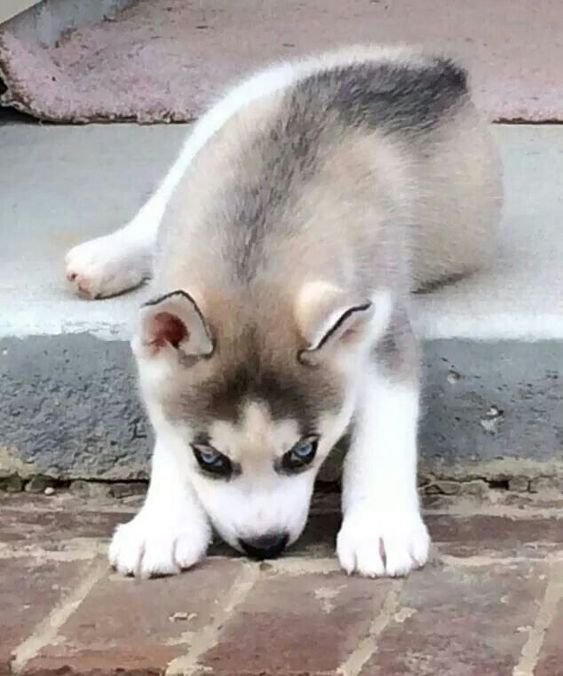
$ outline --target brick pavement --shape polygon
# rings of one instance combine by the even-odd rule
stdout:
[[[336,497],[326,496],[317,502],[309,528],[298,547],[276,562],[252,563],[219,547],[203,565],[178,577],[144,581],[121,578],[108,569],[104,553],[114,524],[128,519],[134,507],[121,501],[84,499],[58,493],[53,496],[0,494],[0,675],[23,674],[27,676],[53,675],[130,676],[160,675],[295,676],[563,676],[563,506],[558,500],[538,506],[506,503],[468,507],[438,505],[426,515],[436,546],[430,565],[405,580],[368,580],[343,575],[338,569],[332,550],[339,521]]]

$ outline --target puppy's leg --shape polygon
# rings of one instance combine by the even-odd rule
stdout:
[[[343,523],[337,540],[337,552],[341,565],[348,573],[357,572],[365,576],[404,575],[426,562],[430,543],[428,533],[420,514],[416,478],[417,454],[417,425],[419,409],[419,389],[416,373],[416,348],[414,338],[408,329],[408,321],[395,322],[374,353],[376,357],[372,370],[366,374],[360,399],[355,431],[344,469],[343,500]]]
[[[157,190],[127,225],[109,235],[90,240],[71,249],[65,257],[66,276],[77,292],[92,299],[112,296],[137,287],[151,275],[153,251],[156,243],[159,226],[169,200],[188,165],[192,154],[187,141],[182,151]]]
[[[207,518],[188,481],[185,452],[163,438],[157,439],[153,456],[150,485],[144,506],[131,522],[117,527],[110,547],[109,558],[112,565],[122,574],[146,577],[175,574],[194,565],[205,556],[211,537],[211,529]]]

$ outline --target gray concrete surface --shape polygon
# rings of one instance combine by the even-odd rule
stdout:
[[[111,231],[133,215],[171,163],[185,133],[180,126],[163,127],[149,126],[107,126],[61,127],[11,123],[0,126],[0,151],[3,159],[0,165],[0,307],[9,308],[0,321],[0,336],[54,335],[85,332],[102,337],[128,337],[128,319],[139,302],[139,293],[108,301],[90,303],[72,295],[65,284],[63,265],[64,254],[68,248],[90,237]]]
[[[7,338],[0,341],[0,392],[3,400],[0,415],[0,478],[15,473],[25,477],[40,474],[60,478],[81,478],[115,480],[137,479],[145,477],[152,435],[136,393],[134,366],[125,341],[103,341],[84,333],[58,336],[32,336],[23,339]],[[501,474],[534,477],[559,473],[558,463],[563,463],[563,401],[558,371],[563,359],[563,344],[545,340],[536,344],[447,340],[425,342],[425,368],[424,413],[420,433],[424,472],[450,478],[477,477],[492,478]],[[323,474],[325,479],[338,478],[338,454]]]
[[[62,264],[65,249],[83,239],[110,231],[132,215],[172,159],[185,131],[180,127],[95,126],[70,128],[9,123],[0,126],[0,471],[4,474],[46,474],[61,478],[133,479],[145,475],[151,435],[136,395],[134,371],[127,343],[131,322],[144,290],[113,300],[90,302],[73,297],[65,285]],[[425,391],[421,441],[424,469],[444,477],[553,476],[563,473],[563,402],[559,373],[563,358],[563,232],[560,221],[563,205],[563,127],[497,127],[505,161],[507,194],[503,236],[496,269],[417,299],[419,332],[425,340]]]

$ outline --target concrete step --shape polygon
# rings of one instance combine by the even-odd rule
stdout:
[[[110,231],[130,217],[169,165],[186,130],[181,126],[146,127],[129,125],[74,127],[39,126],[11,121],[0,126],[0,309],[0,471],[4,477],[46,475],[59,479],[131,480],[146,477],[151,434],[137,397],[134,372],[127,341],[133,316],[143,296],[143,290],[112,300],[90,302],[74,297],[65,286],[62,263],[65,250],[77,242]],[[507,195],[502,242],[496,269],[417,299],[417,327],[425,346],[424,418],[421,426],[422,474],[442,481],[438,490],[457,490],[443,480],[481,479],[493,486],[530,490],[563,485],[563,402],[560,371],[563,360],[563,230],[560,225],[563,208],[563,126],[496,126],[504,158]],[[334,478],[335,464],[328,467],[325,477]]]

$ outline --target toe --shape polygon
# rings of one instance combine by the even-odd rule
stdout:
[[[110,562],[114,569],[121,574],[126,576],[137,575],[140,570],[140,568],[143,556],[143,551],[142,547],[135,548],[131,547],[125,547],[122,545],[113,545],[110,554]]]
[[[206,546],[199,546],[188,535],[183,535],[178,538],[175,544],[174,559],[178,567],[182,569],[188,569],[197,563],[203,556],[205,552]]]
[[[341,566],[346,573],[350,575],[356,570],[356,558],[354,548],[341,536],[339,536],[337,546],[337,555]]]
[[[415,567],[415,563],[410,554],[409,548],[407,543],[402,543],[391,538],[387,538],[385,542],[385,571],[388,576],[395,577],[401,577],[406,575]]]
[[[173,575],[180,572],[180,568],[176,563],[174,559],[174,540],[170,539],[152,538],[146,545],[141,567],[141,575],[146,578],[157,576]]]
[[[80,294],[81,295],[89,298],[94,297],[90,289],[90,285],[89,280],[79,279],[77,285],[77,289]]]
[[[370,538],[358,543],[356,556],[357,562],[356,568],[358,573],[363,576],[373,578],[385,575],[385,563],[381,552],[381,548],[378,540]]]
[[[431,540],[428,532],[424,524],[421,524],[421,528],[417,534],[413,539],[411,549],[411,554],[416,564],[416,567],[421,567],[428,561]]]

